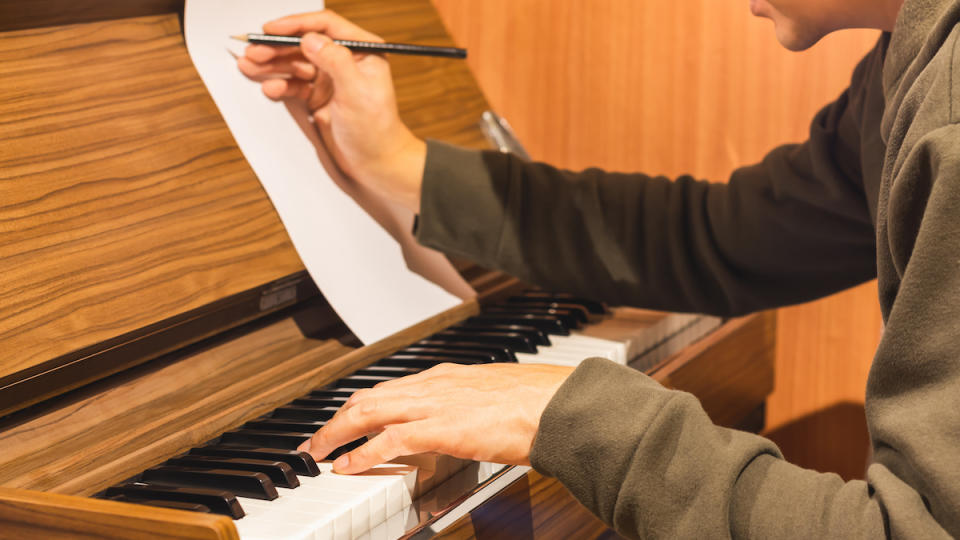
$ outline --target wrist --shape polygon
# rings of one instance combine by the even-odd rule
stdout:
[[[386,196],[411,210],[415,213],[419,213],[423,173],[426,162],[427,146],[425,142],[408,132],[401,142],[392,150],[384,154],[377,164],[373,173],[376,185],[380,186]]]

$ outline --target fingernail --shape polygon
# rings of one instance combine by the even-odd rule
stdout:
[[[302,443],[301,444],[297,449],[298,451],[303,452],[310,452],[312,439],[308,439]]]
[[[322,49],[326,43],[317,33],[309,33],[302,37],[301,45],[308,52],[316,52]]]
[[[349,466],[350,460],[348,454],[344,454],[335,460],[333,464],[333,470],[338,471],[344,470]]]

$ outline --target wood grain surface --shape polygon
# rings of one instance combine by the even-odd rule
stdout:
[[[755,162],[776,145],[805,140],[812,115],[846,87],[854,65],[876,39],[876,31],[847,31],[832,35],[806,53],[789,53],[776,43],[770,22],[752,17],[746,1],[687,0],[676,2],[617,0],[487,0],[480,2],[432,0],[459,45],[470,49],[469,63],[494,109],[509,120],[534,158],[575,170],[593,165],[612,170],[639,171],[670,176],[686,174],[723,182],[736,167]],[[880,320],[875,283],[810,304],[779,311],[776,389],[768,402],[768,424],[774,430],[841,402],[862,403],[867,371],[880,336]],[[833,431],[804,424],[792,442],[806,447],[793,454],[804,465],[830,471],[831,456],[838,451]],[[857,443],[849,451],[863,453],[863,448]],[[848,472],[862,477],[863,470]]]
[[[195,71],[184,48],[178,16],[174,13],[0,33],[0,178],[0,347],[13,353],[0,358],[0,379],[64,361],[69,354],[302,270],[302,266],[268,198],[239,151]],[[443,59],[400,57],[393,62],[401,115],[417,134],[477,147],[485,145],[477,123],[486,104],[464,62]],[[446,44],[451,43],[429,1],[330,2],[328,4],[391,40]],[[58,391],[81,385],[106,373],[90,373]],[[140,0],[130,5],[151,13],[156,4]]]
[[[230,519],[224,516],[188,512],[109,501],[72,497],[55,494],[0,488],[0,540],[42,539],[47,540],[118,540],[122,539],[151,540],[238,540],[237,532]]]
[[[0,256],[5,270],[0,274],[0,344],[10,352],[0,363],[1,377],[296,272],[303,268],[267,197],[233,141],[186,54],[176,15],[159,16],[12,32],[0,35],[0,154]]]

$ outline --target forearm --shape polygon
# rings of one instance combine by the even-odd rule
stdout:
[[[418,239],[428,246],[469,258],[489,267],[498,268],[542,287],[580,293],[615,303],[676,311],[690,311],[732,315],[814,298],[874,276],[873,235],[868,220],[850,220],[831,209],[822,209],[771,188],[771,182],[786,184],[793,178],[777,164],[790,161],[789,149],[783,149],[763,164],[737,172],[729,185],[706,183],[686,177],[674,181],[640,174],[607,173],[595,169],[574,173],[492,152],[472,152],[430,142],[424,178]]]
[[[589,509],[628,538],[883,538],[891,525],[908,538],[940,538],[946,535],[915,492],[883,466],[872,466],[869,481],[844,482],[836,475],[806,470],[785,462],[773,443],[758,436],[714,426],[693,395],[666,389],[639,372],[596,358],[581,365],[561,387],[543,414],[530,459],[537,470],[557,478]]]

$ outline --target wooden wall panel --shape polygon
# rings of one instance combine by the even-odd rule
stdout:
[[[770,22],[751,17],[746,1],[685,0],[678,2],[619,0],[433,0],[458,44],[470,48],[469,63],[493,107],[510,121],[534,158],[572,169],[596,165],[610,170],[636,170],[673,176],[686,173],[723,182],[734,168],[757,161],[775,144],[804,140],[812,114],[843,91],[855,62],[875,43],[876,31],[850,31],[830,36],[810,51],[798,54],[785,51],[775,41]],[[768,426],[776,430],[841,402],[862,403],[866,374],[880,331],[875,285],[870,284],[825,300],[780,311],[776,389],[768,403]],[[789,450],[787,455],[806,465],[826,469],[835,468],[828,458],[837,449],[827,442]],[[818,424],[803,424],[789,442],[825,440],[827,433]]]

